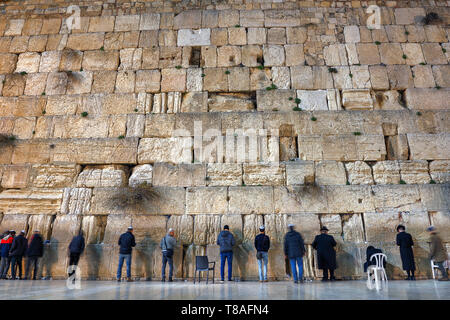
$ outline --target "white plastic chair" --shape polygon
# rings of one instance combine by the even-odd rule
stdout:
[[[376,287],[376,290],[380,290],[381,286],[386,287],[388,281],[386,273],[384,267],[384,263],[387,259],[385,254],[381,253],[377,253],[370,256],[370,261],[375,260],[375,265],[368,266],[367,271],[368,278],[367,285],[370,290]]]
[[[438,269],[438,265],[434,263],[434,260],[431,260],[431,266],[433,279],[435,279],[435,269]],[[449,269],[450,261],[450,254],[448,254],[447,259],[443,264],[444,268],[445,269]]]

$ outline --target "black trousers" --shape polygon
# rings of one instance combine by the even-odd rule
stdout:
[[[36,280],[38,267],[38,263],[39,257],[37,256],[31,256],[27,258],[26,268],[25,275],[26,278],[31,278],[30,269],[31,265],[33,265],[33,275],[32,279],[35,280]]]
[[[80,257],[80,253],[70,253],[69,264],[69,266],[75,265],[79,265],[78,264]],[[75,273],[75,270],[71,272],[70,271],[69,276],[70,276]]]
[[[334,269],[330,269],[324,268],[323,271],[323,279],[334,279]],[[330,278],[328,278],[328,270],[330,274]]]
[[[23,277],[22,276],[22,256],[12,256],[11,259],[11,273],[12,279],[16,279],[16,264],[18,265],[19,273],[19,278]]]

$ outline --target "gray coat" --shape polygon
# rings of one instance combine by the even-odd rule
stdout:
[[[160,247],[163,251],[169,249],[174,250],[177,244],[176,239],[168,234],[164,237],[163,237],[160,243]],[[165,241],[163,240],[166,239]],[[167,243],[167,248],[166,246]]]

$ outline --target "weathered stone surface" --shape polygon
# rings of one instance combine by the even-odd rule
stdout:
[[[245,185],[284,185],[285,170],[284,166],[277,163],[272,164],[243,164],[243,181]]]
[[[158,162],[181,163],[192,163],[192,154],[191,150],[192,144],[192,139],[189,137],[174,137],[172,138],[159,139],[153,138],[144,138],[140,140],[137,157],[138,157],[138,163],[151,163]]]
[[[80,166],[75,164],[36,164],[31,167],[30,182],[31,186],[41,188],[51,188],[70,187],[74,183],[75,179],[78,174],[80,170]]]
[[[186,196],[187,205],[186,209],[187,213],[194,214],[204,214],[208,213],[213,214],[224,214],[228,212],[227,189],[224,187],[200,187],[196,188],[188,188]]]
[[[92,194],[92,189],[84,188],[64,188],[63,200],[61,206],[61,213],[66,214],[73,214],[77,215],[88,214],[90,207],[90,202]]]
[[[206,186],[206,169],[205,165],[199,164],[183,164],[173,165],[165,163],[156,163],[153,168],[153,186],[177,186],[181,187],[198,186]]]
[[[296,94],[294,90],[258,90],[256,100],[257,98],[257,107],[258,111],[273,111],[273,109],[277,109],[279,111],[286,112],[291,111],[295,104],[292,99],[295,99]],[[289,98],[292,98],[291,101]]]
[[[283,46],[275,45],[264,45],[263,47],[264,65],[267,66],[280,66],[284,65],[285,59],[285,52]]]
[[[17,232],[16,233],[21,231],[22,230],[26,230],[28,223],[29,217],[31,216],[24,214],[9,214],[7,215],[3,215],[2,218],[0,225],[1,230],[14,230]]]
[[[327,206],[327,211],[331,213],[352,213],[363,212],[367,211],[374,210],[374,201],[371,195],[371,191],[370,186],[339,186],[335,185],[326,187],[326,193],[328,208]]]
[[[28,186],[28,182],[30,173],[30,169],[31,169],[29,165],[12,165],[4,168],[3,174],[1,182],[1,187],[6,189],[11,188],[25,188]]]
[[[126,185],[128,173],[128,168],[124,166],[116,165],[109,165],[105,166],[89,166],[85,167],[83,171],[79,175],[77,181],[77,186],[80,187],[90,188],[95,187],[122,187]]]
[[[325,188],[314,184],[310,184],[304,186],[274,187],[273,193],[274,201],[274,212],[282,214],[284,213],[291,214],[296,214],[300,212],[322,213],[327,211],[327,202]]]
[[[342,162],[332,161],[320,161],[315,164],[315,182],[320,185],[334,185],[345,184],[347,180],[346,178],[346,174],[344,166]]]
[[[446,110],[450,109],[450,89],[446,89],[446,88],[438,90],[433,88],[434,89],[413,88],[409,88],[405,90],[405,97],[406,105],[411,109],[425,110],[428,109],[442,109]]]
[[[62,195],[62,189],[9,189],[0,193],[0,210],[5,214],[57,214],[60,210]]]
[[[180,46],[198,46],[209,45],[211,44],[210,39],[211,34],[210,33],[210,29],[200,29],[196,30],[188,29],[180,29],[179,31],[178,29],[178,34],[177,45]]]
[[[82,66],[84,70],[116,70],[119,64],[119,51],[111,51],[107,50],[103,51],[86,51],[83,56]]]
[[[297,161],[293,162],[288,162],[285,164],[286,168],[286,185],[294,185],[313,184],[315,175],[314,166],[314,162],[310,161]]]
[[[436,212],[430,212],[430,216],[431,224],[436,227],[438,232],[439,232],[439,235],[444,242],[449,242],[450,240],[450,233],[448,229],[448,223],[450,223],[450,213],[447,211],[438,211]]]
[[[444,160],[448,159],[448,155],[447,151],[450,144],[450,135],[445,133],[439,134],[407,134],[408,142],[410,150],[410,160]]]
[[[349,184],[374,184],[374,180],[373,180],[371,167],[367,163],[363,161],[357,161],[345,163],[345,168],[347,172],[348,180]]]
[[[351,161],[361,160],[368,161],[374,160],[376,161],[385,159],[386,153],[383,136],[377,135],[371,135],[357,136],[353,135],[331,136],[324,136],[313,135],[309,136],[299,136],[298,141],[299,157],[303,160],[328,160]]]
[[[224,163],[208,163],[207,166],[206,178],[208,186],[238,186],[242,185],[242,164]]]
[[[374,179],[377,184],[398,184],[400,180],[400,167],[397,161],[381,161],[376,163],[373,167],[373,175]]]
[[[401,178],[404,181],[408,184],[420,184],[429,183],[430,177],[428,171],[428,162],[425,160],[416,160],[414,161],[399,161]]]
[[[438,160],[430,162],[429,166],[431,177],[434,180],[438,183],[446,183],[450,181],[450,161],[448,160]]]
[[[193,243],[196,245],[216,244],[217,238],[222,228],[220,223],[221,217],[220,215],[195,215],[194,218],[194,239]]]
[[[208,110],[211,112],[224,112],[245,111],[254,110],[254,105],[249,96],[245,94],[238,95],[236,94],[231,95],[225,94],[217,94],[211,95],[208,99]]]
[[[301,100],[300,107],[305,110],[309,110],[313,111],[318,110],[328,110],[327,97],[327,90],[297,90],[297,97]]]
[[[259,214],[273,213],[272,187],[263,187],[255,186],[253,187],[230,187],[228,191],[229,197],[229,213],[234,214],[240,213],[241,214],[250,214],[254,213]]]
[[[373,103],[371,95],[369,90],[365,89],[357,89],[353,90],[342,90],[342,103],[346,110],[369,110],[373,108]]]

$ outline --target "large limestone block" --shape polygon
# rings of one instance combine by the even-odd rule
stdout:
[[[202,15],[202,11],[198,10],[185,10],[180,13],[174,17],[173,21],[173,25],[174,29],[179,29],[188,28],[197,29],[201,28]]]
[[[31,73],[38,72],[39,68],[40,60],[40,54],[38,53],[26,52],[28,53],[23,53],[19,55],[17,63],[15,72],[20,73],[20,72],[24,72]]]
[[[77,181],[77,186],[80,187],[90,188],[97,187],[122,187],[126,185],[128,178],[128,168],[124,166],[120,165],[107,165],[105,166],[86,166],[83,171],[79,175]]]
[[[52,162],[66,162],[87,163],[85,164],[93,163],[97,164],[104,163],[104,164],[113,163],[119,164],[122,163],[127,164],[132,163],[136,163],[137,139],[132,138],[116,139],[80,139],[65,141],[55,144],[52,150]]]
[[[285,164],[286,170],[286,185],[297,185],[312,184],[315,178],[314,163],[313,161],[296,161],[294,162],[288,162]]]
[[[185,214],[185,189],[174,187],[156,187],[152,188],[97,188],[93,189],[93,194],[90,205],[91,209],[89,213],[93,215],[118,214],[162,215],[181,214]]]
[[[30,182],[33,187],[44,188],[51,188],[70,187],[74,183],[75,179],[78,174],[80,170],[80,166],[75,164],[36,164],[32,166],[30,176]]]
[[[284,226],[284,232],[287,232],[287,225],[289,224],[293,224],[296,231],[300,232],[306,244],[310,244],[313,242],[314,238],[318,233],[320,229],[320,224],[319,215],[312,213],[300,213],[296,214],[287,215],[286,219],[286,223],[288,224]]]
[[[274,163],[272,164],[243,164],[243,180],[244,184],[249,185],[284,185],[285,181],[285,166],[278,163]]]
[[[345,167],[347,174],[349,183],[357,185],[360,184],[374,184],[374,180],[373,180],[371,167],[367,163],[363,161],[357,161],[345,163]]]
[[[357,43],[361,41],[360,33],[359,31],[359,27],[356,25],[350,25],[344,27],[344,32],[345,42],[348,43]]]
[[[435,65],[442,64],[448,64],[447,59],[440,45],[436,43],[426,43],[422,44],[422,49],[424,57],[425,57],[426,63]]]
[[[228,163],[208,163],[206,170],[206,180],[208,186],[238,186],[242,185],[242,164]]]
[[[285,54],[284,47],[279,45],[264,45],[263,48],[264,65],[267,66],[283,66],[285,62]]]
[[[25,214],[58,214],[60,210],[62,195],[62,189],[10,189],[8,190],[4,190],[0,195],[0,210],[5,214],[16,214],[20,213]]]
[[[2,81],[3,85],[3,89],[2,92],[3,96],[7,97],[11,97],[20,96],[23,94],[25,88],[26,80],[25,76],[22,76],[24,75],[17,73],[13,73],[15,74],[7,74],[5,78],[6,79]]]
[[[304,212],[309,213],[320,213],[327,212],[327,200],[326,189],[317,185],[304,185],[306,186],[274,187],[273,191],[274,203],[274,212],[278,214],[295,214]]]
[[[446,183],[450,182],[450,161],[448,160],[435,160],[437,161],[432,161],[429,165],[431,178],[434,180],[438,183]]]
[[[348,65],[347,55],[346,50],[346,48],[344,44],[333,44],[328,46],[324,47],[323,51],[325,62],[327,66],[335,66]]]
[[[396,227],[402,222],[399,215],[397,211],[384,211],[380,212],[364,212],[364,220],[366,236],[366,241],[372,244],[379,242],[386,242],[395,243],[396,239]]]
[[[364,278],[362,277],[367,277],[363,270],[362,266],[366,260],[366,245],[364,244],[356,245],[352,243],[344,243],[338,242],[336,249],[336,262],[338,267],[336,270],[335,275],[337,279],[350,280],[354,280]]]
[[[117,15],[116,18],[115,24],[114,31],[118,32],[121,31],[127,31],[138,30],[139,28],[140,15]]]
[[[270,237],[271,244],[283,244],[285,235],[288,230],[287,225],[292,222],[287,223],[287,215],[283,214],[264,214],[264,219],[266,235]],[[313,214],[310,215],[317,219],[317,223],[319,222],[317,216]]]
[[[366,43],[361,43],[356,45],[356,49],[358,54],[359,62],[364,65],[376,65],[380,63],[380,56],[376,44]]]
[[[396,18],[396,23],[400,25],[408,25],[416,23],[418,19],[425,15],[425,11],[424,8],[418,8],[397,8],[394,10],[395,20]]]
[[[259,227],[263,225],[264,220],[262,215],[252,214],[250,215],[244,215],[242,216],[243,222],[243,242],[246,242],[253,243],[256,236],[260,233],[259,228]]]
[[[414,87],[414,82],[411,71],[410,67],[406,65],[389,65],[385,68],[387,69],[390,86],[391,89],[401,90]]]
[[[445,160],[449,158],[448,152],[450,144],[450,134],[441,133],[439,134],[407,134],[408,142],[410,150],[410,160]]]
[[[296,105],[289,98],[295,99],[296,94],[294,90],[283,90],[257,90],[257,107],[258,111],[271,111],[275,109],[282,112],[287,112],[292,111],[292,109]]]
[[[395,211],[402,211],[423,210],[423,206],[421,202],[421,196],[418,187],[415,185],[376,185],[371,187],[373,192],[372,195],[374,206],[376,211],[384,211],[388,210]]]
[[[188,29],[179,29],[178,32],[177,45],[180,46],[206,46],[211,44],[210,39],[211,34],[210,29],[200,29],[196,30]]]
[[[138,152],[138,163],[153,163],[158,162],[181,163],[192,163],[192,154],[191,150],[192,146],[192,138],[188,137],[174,137],[172,138],[165,138],[161,139],[155,138],[144,138],[140,140]]]
[[[104,237],[104,233],[106,226],[107,220],[107,216],[85,216],[82,218],[81,229],[83,232],[85,238],[86,244],[97,244],[101,243]]]
[[[161,75],[162,75],[161,86],[161,92],[168,92],[179,91],[184,92],[186,89],[186,69],[163,69]]]
[[[368,161],[376,161],[383,160],[386,155],[385,145],[383,136],[379,135],[365,135],[359,136],[351,135],[329,136],[309,135],[311,136],[298,136],[298,147],[300,160],[327,160],[350,161],[355,161],[359,160]]]
[[[64,190],[63,199],[61,205],[61,213],[66,214],[82,215],[88,213],[90,209],[90,202],[92,195],[92,189],[86,188],[65,188]]]
[[[208,107],[209,112],[224,112],[247,111],[254,110],[255,106],[249,95],[245,94],[232,94],[234,95],[226,94],[213,94],[207,99]]]
[[[17,235],[21,230],[26,230],[28,225],[28,221],[30,216],[25,214],[11,214],[7,215],[2,215],[2,219],[0,224],[0,228],[1,232],[3,232],[9,230],[15,230]]]
[[[320,110],[328,110],[327,97],[327,90],[297,90],[297,97],[301,100],[300,107],[305,110],[309,110],[313,111]],[[291,105],[294,105],[291,101]]]
[[[202,186],[206,186],[206,166],[202,164],[182,164],[172,165],[168,163],[155,163],[153,170],[153,186],[172,186],[181,187]]]
[[[58,215],[53,223],[51,238],[51,243],[69,243],[72,239],[72,237],[78,234],[80,230],[81,226],[81,217],[76,215]]]
[[[240,12],[239,10],[240,16],[240,25],[244,27],[263,27],[264,25],[264,11],[262,10],[241,10]]]
[[[420,196],[420,200],[424,209],[426,208],[429,211],[444,211],[448,210],[449,206],[448,196],[450,189],[448,184],[437,185],[439,184],[423,184],[417,186],[419,190]]]
[[[326,189],[326,193],[328,208],[327,207],[328,212],[335,213],[354,213],[363,212],[367,211],[374,210],[374,201],[372,196],[370,186],[327,186]]]
[[[12,164],[35,163],[48,163],[50,160],[50,146],[46,143],[38,142],[27,140],[18,142],[13,149],[13,152],[11,160]]]
[[[300,10],[264,10],[265,18],[265,27],[292,27],[300,25],[300,17],[301,15]]]
[[[184,94],[182,101],[181,108],[181,112],[207,112],[208,110],[208,92],[188,92]]]
[[[373,173],[374,179],[376,184],[398,184],[400,180],[400,167],[397,161],[378,161],[373,167]]]
[[[11,188],[26,188],[28,185],[30,173],[31,169],[29,165],[11,165],[4,168],[3,174],[1,182],[1,187],[6,189]]]
[[[428,172],[428,162],[425,160],[417,160],[415,161],[399,161],[401,178],[404,181],[409,184],[427,184],[430,180],[430,176]]]
[[[200,68],[189,68],[188,70],[187,68],[187,73],[186,88],[188,92],[193,91],[202,91],[203,84],[202,73],[202,69]]]
[[[82,66],[84,70],[116,70],[119,64],[119,51],[104,50],[106,51],[98,50],[93,51],[86,51],[83,56]]]
[[[361,243],[365,241],[365,237],[364,226],[362,218],[362,214],[346,214],[341,216],[342,224],[343,240],[345,241],[352,242]]]
[[[273,213],[273,191],[271,187],[255,186],[248,187],[242,186],[244,187],[229,187],[228,193],[229,197],[229,213],[232,214],[266,214]]]
[[[341,185],[346,184],[347,179],[345,170],[343,162],[333,161],[320,161],[315,164],[315,180],[317,184],[322,185]]]
[[[14,54],[4,53],[0,53],[0,74],[12,73],[15,70],[18,57],[18,56]]]
[[[30,215],[29,219],[28,220],[28,233],[24,236],[28,239],[30,239],[33,234],[35,230],[38,230],[42,236],[44,240],[50,239],[50,235],[52,234],[52,225],[55,219],[55,216],[49,215]]]
[[[227,187],[191,187],[187,189],[186,198],[186,213],[193,214],[225,214],[228,212]]]
[[[105,244],[116,244],[121,234],[125,233],[130,225],[131,226],[135,227],[135,224],[132,224],[132,217],[125,215],[108,215],[105,231],[103,242]]]
[[[219,234],[222,229],[221,222],[221,217],[218,215],[196,215],[194,218],[194,236],[193,245],[199,245],[216,244],[217,240]]]
[[[129,186],[132,187],[137,187],[143,185],[152,185],[153,169],[153,167],[149,164],[146,164],[142,165],[138,165],[134,167],[133,166],[132,172],[129,179]]]
[[[450,89],[445,88],[440,90],[436,89],[422,88],[408,88],[405,92],[405,97],[406,105],[411,109],[427,110],[428,109],[434,110],[435,109],[447,110],[450,109]]]
[[[218,59],[217,60],[217,66],[220,67],[228,67],[237,66],[241,64],[242,58],[240,47],[236,46],[221,46],[223,47],[218,47],[217,52]]]
[[[399,92],[396,90],[390,90],[388,91],[382,91],[372,92],[372,99],[374,103],[374,109],[389,110],[403,110],[404,108],[400,102],[401,97]]]
[[[66,47],[70,49],[83,51],[100,49],[103,45],[104,33],[101,32],[97,33],[88,33],[70,34],[68,38]]]
[[[189,245],[193,243],[194,235],[194,217],[190,215],[171,215],[167,223],[167,229],[171,228],[174,230],[177,241],[180,245]]]
[[[290,87],[290,71],[288,67],[273,67],[272,70],[272,80],[275,85],[280,89],[289,89]]]
[[[346,110],[371,110],[373,107],[373,103],[371,95],[370,90],[366,89],[357,89],[353,90],[342,90],[342,103]]]
[[[224,225],[228,225],[230,229],[229,228],[230,231],[233,235],[235,239],[237,245],[241,244],[243,241],[243,216],[239,214],[236,214],[232,215],[222,215],[220,224],[222,230]]]

